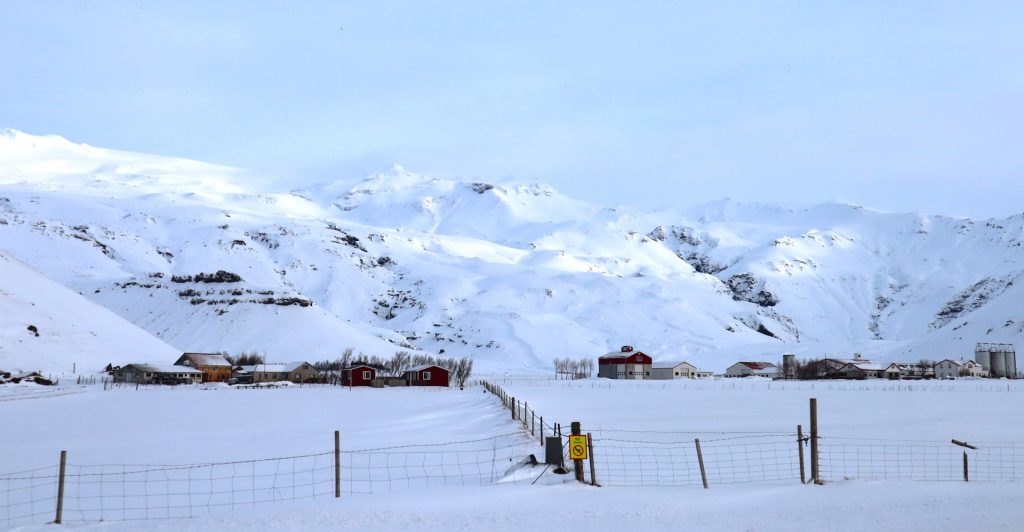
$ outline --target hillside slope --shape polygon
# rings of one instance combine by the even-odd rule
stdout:
[[[1024,335],[1024,316],[1017,304],[1024,261],[1024,217],[984,220],[881,212],[853,205],[743,205],[727,200],[683,211],[651,212],[628,208],[604,208],[573,200],[544,184],[460,182],[420,176],[397,167],[352,187],[333,182],[285,192],[254,186],[237,170],[178,159],[93,148],[60,139],[8,131],[0,136],[0,247],[162,339],[186,350],[262,351],[275,360],[336,358],[346,347],[383,356],[400,349],[474,357],[481,371],[544,370],[553,357],[593,356],[630,343],[662,359],[688,359],[718,371],[740,358],[777,359],[783,351],[809,357],[858,351],[885,360],[969,356],[975,341],[1019,341]]]
[[[95,371],[110,363],[120,364],[133,361],[173,362],[182,352],[161,341],[107,309],[47,278],[0,250],[0,369],[25,371],[70,372],[75,366],[81,373]]]

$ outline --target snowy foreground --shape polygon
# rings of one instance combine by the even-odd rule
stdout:
[[[360,389],[314,386],[242,391],[225,387],[135,388],[5,386],[0,391],[0,414],[7,437],[0,440],[0,456],[9,457],[0,473],[36,470],[37,489],[14,491],[22,481],[0,478],[0,529],[51,530],[52,500],[18,506],[26,490],[54,496],[48,480],[61,449],[69,450],[69,490],[78,495],[65,503],[65,527],[112,530],[370,529],[383,530],[533,530],[552,527],[573,530],[669,529],[726,530],[1019,530],[1024,516],[1019,509],[1021,467],[1014,455],[984,453],[1024,440],[1017,414],[1024,405],[1024,385],[1005,381],[909,382],[782,382],[717,380],[655,383],[497,378],[492,380],[545,417],[545,425],[579,420],[594,435],[600,488],[579,485],[540,467],[521,466],[519,459],[533,453],[543,458],[536,437],[479,386],[464,390]],[[800,485],[796,460],[795,425],[807,425],[807,401],[818,398],[826,485]],[[980,444],[971,455],[979,481],[964,484],[958,468],[935,465],[961,456],[950,437]],[[342,498],[333,498],[333,430],[342,431]],[[702,439],[711,487],[703,491],[690,449],[694,438]]]

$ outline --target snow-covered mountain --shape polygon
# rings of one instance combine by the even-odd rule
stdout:
[[[346,347],[383,356],[400,349],[474,357],[481,371],[545,369],[553,357],[594,356],[628,343],[662,359],[690,359],[710,369],[723,369],[738,358],[776,358],[784,351],[810,356],[858,351],[884,360],[970,356],[975,341],[1016,341],[1024,334],[1024,315],[1019,306],[1023,260],[1024,217],[984,220],[881,212],[840,202],[809,206],[743,205],[727,200],[676,213],[600,207],[571,199],[544,184],[461,182],[423,177],[397,167],[352,187],[333,182],[291,191],[265,190],[239,170],[185,160],[102,149],[8,130],[0,133],[0,248],[181,350],[264,351],[272,360],[335,358]]]
[[[47,371],[70,373],[77,368],[87,372],[102,368],[108,363],[122,364],[146,356],[161,360],[178,356],[178,351],[110,311],[67,288],[51,280],[4,252],[0,252],[0,368],[9,371],[31,371],[43,369]]]

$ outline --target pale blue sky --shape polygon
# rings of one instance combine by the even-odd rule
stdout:
[[[448,178],[544,180],[570,195],[603,204],[689,205],[728,196],[745,201],[816,201],[840,198],[878,208],[983,216],[1024,212],[1024,3],[1018,2],[547,2],[302,2],[299,8],[280,2],[32,2],[0,0],[0,125],[36,134],[55,134],[99,146],[186,157],[243,167],[301,184],[313,180],[354,180],[398,163],[413,171]]]

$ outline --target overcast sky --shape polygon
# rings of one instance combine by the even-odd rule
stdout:
[[[686,206],[728,196],[743,201],[817,201],[840,199],[883,209],[1001,217],[1024,209],[1024,2],[811,2],[789,3],[689,2],[295,2],[154,2],[0,1],[0,125],[36,134],[57,134],[92,145],[192,158],[253,169],[300,185],[313,180],[355,180],[398,163],[410,170],[440,177],[546,181],[571,196],[603,204]]]

